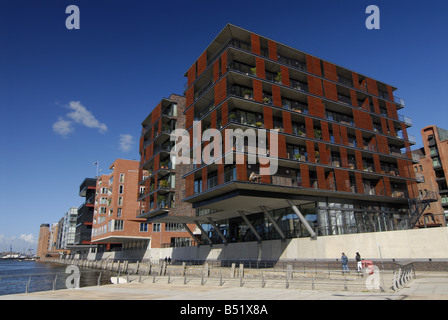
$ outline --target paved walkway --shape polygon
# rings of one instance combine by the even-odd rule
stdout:
[[[69,289],[0,296],[0,300],[126,300],[261,300],[386,300],[421,299],[442,300],[448,300],[448,273],[421,272],[408,286],[395,293],[386,293],[361,291],[355,292],[339,290],[323,290],[324,288],[318,290],[300,289],[292,287],[285,288],[285,282],[272,283],[264,288],[251,286],[249,281],[242,287],[235,283],[229,283],[220,286],[218,281],[206,280],[205,284],[201,286],[200,279],[183,284],[183,278],[171,278],[169,285],[167,279],[159,278],[154,284],[151,277],[143,279],[142,283],[135,278],[129,283]]]

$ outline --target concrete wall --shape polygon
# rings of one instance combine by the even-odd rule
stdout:
[[[265,241],[261,243],[254,242],[238,243],[231,243],[227,245],[220,245],[176,248],[150,249],[148,258],[156,260],[168,257],[179,260],[184,259],[216,260],[237,259],[250,259],[255,260],[272,259],[276,260],[303,259],[335,259],[340,258],[342,252],[346,253],[350,260],[354,258],[356,252],[360,253],[363,259],[444,259],[448,259],[448,231],[447,227],[435,228],[382,232],[355,234],[318,237],[315,241],[308,238],[290,239],[283,241],[279,240]]]

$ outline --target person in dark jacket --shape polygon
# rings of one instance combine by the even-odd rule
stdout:
[[[362,260],[360,255],[359,252],[356,252],[356,257],[355,257],[357,264],[357,270],[358,272],[362,270]]]
[[[349,273],[348,262],[348,258],[343,251],[341,258],[342,268],[343,268],[343,272],[348,271]]]

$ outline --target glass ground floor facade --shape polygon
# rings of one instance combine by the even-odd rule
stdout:
[[[343,203],[324,201],[316,201],[296,206],[318,236],[350,234],[356,233],[377,232],[408,229],[408,220],[409,212],[408,208],[378,203]],[[214,226],[210,224],[201,224],[204,230],[213,243],[223,243],[223,239],[216,229],[217,227],[228,243],[234,242],[257,241],[257,237],[241,216],[229,219],[214,221]],[[305,226],[291,207],[286,207],[274,210],[268,210],[268,212],[282,232],[285,238],[311,237]],[[281,235],[266,214],[260,209],[259,213],[246,214],[246,217],[263,240],[283,239]],[[197,215],[209,214],[209,210],[198,210]],[[208,242],[204,237],[204,243]]]

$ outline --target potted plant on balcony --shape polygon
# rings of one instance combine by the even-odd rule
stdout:
[[[282,82],[282,77],[281,72],[277,72],[277,77],[276,75],[274,79],[275,81],[276,82],[281,84]]]
[[[159,183],[159,187],[164,188],[168,188],[169,184],[167,180],[163,179],[165,180],[160,180]]]
[[[263,126],[263,123],[259,121],[255,123],[256,126],[260,128],[261,127]]]
[[[314,135],[315,139],[316,139],[320,140],[321,138],[322,133],[321,130],[317,129],[314,129]]]
[[[266,97],[264,97],[263,100],[264,103],[267,104],[270,102],[270,99]]]
[[[294,156],[297,161],[301,161],[301,157],[300,153],[296,153]]]
[[[254,76],[256,76],[256,67],[252,67],[254,68],[250,68],[250,74]]]
[[[250,99],[252,95],[252,91],[250,90],[247,90],[243,91],[244,100],[245,99]]]
[[[165,169],[166,167],[166,162],[165,161],[161,161],[160,163],[160,167],[161,169]]]
[[[236,118],[236,114],[234,113],[230,113],[229,116],[229,120],[235,120]]]
[[[320,162],[320,156],[319,151],[315,151],[315,160],[316,162]]]

